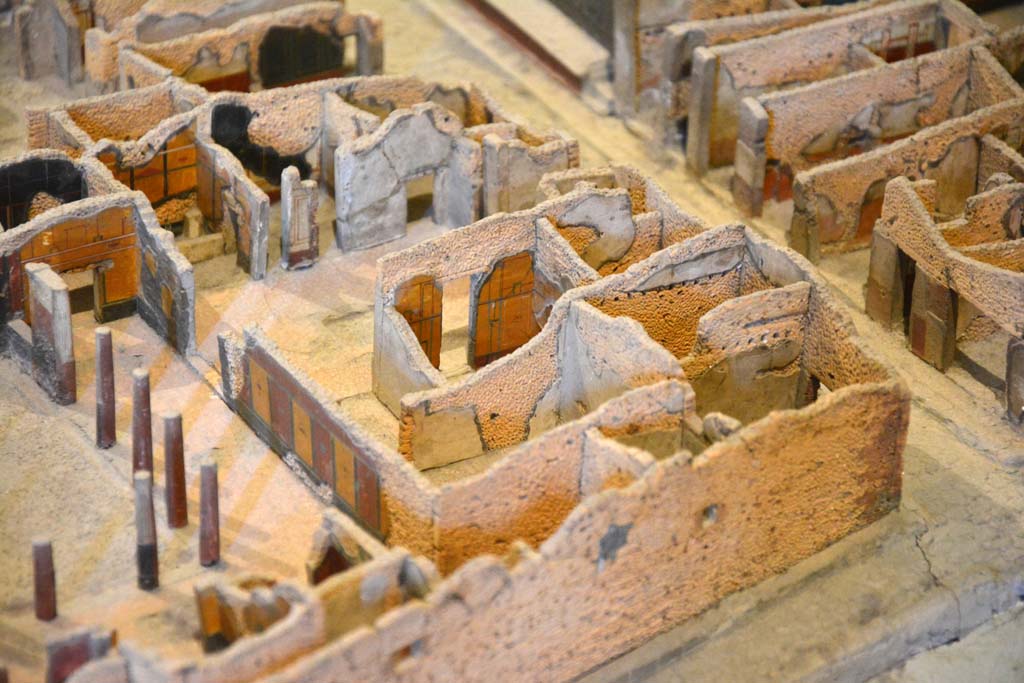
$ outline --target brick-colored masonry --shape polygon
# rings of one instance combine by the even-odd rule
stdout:
[[[895,0],[806,7],[791,0],[616,1],[600,12],[558,2],[596,33],[613,66],[616,110],[654,140],[684,151],[691,171],[753,217],[793,213],[784,247],[739,223],[714,226],[682,210],[659,184],[626,164],[581,169],[577,140],[518,121],[478,87],[383,74],[382,21],[337,2],[227,0],[184,8],[166,0],[94,0],[51,11],[49,0],[25,0],[14,12],[24,74],[90,80],[105,94],[28,112],[29,154],[0,163],[0,312],[5,349],[59,405],[77,399],[69,277],[88,270],[94,282],[96,446],[117,452],[113,352],[131,343],[134,313],[195,373],[196,386],[220,373],[214,393],[245,423],[244,448],[270,447],[328,511],[297,568],[306,581],[243,572],[254,535],[245,516],[269,496],[239,486],[238,454],[204,446],[210,421],[191,404],[166,405],[175,394],[158,355],[132,373],[131,445],[137,585],[153,618],[183,623],[180,599],[199,612],[188,650],[82,629],[49,640],[50,678],[117,682],[570,681],[882,519],[900,506],[911,390],[860,333],[812,263],[836,253],[871,247],[864,306],[870,319],[904,333],[912,353],[941,372],[951,367],[966,344],[983,338],[1003,377],[993,377],[1012,429],[1024,422],[1024,92],[1012,76],[1024,62],[1021,31],[1000,34],[955,0]],[[57,617],[52,547],[34,543],[35,615],[43,621]],[[289,337],[320,323],[309,307],[350,307],[323,348],[305,349]],[[607,90],[587,85],[610,72],[597,65],[570,78],[590,102]],[[163,482],[154,471],[152,406],[162,409]],[[168,530],[157,532],[154,486],[163,483]],[[27,39],[44,27],[69,53]],[[257,512],[292,522],[287,500]],[[198,496],[198,519],[189,524],[189,494]]]
[[[1014,425],[1022,424],[1022,349],[1024,345],[1024,275],[1021,271],[1024,255],[1020,240],[1024,233],[1024,186],[1005,173],[991,175],[982,192],[967,199],[964,214],[945,223],[936,220],[939,187],[935,180],[910,181],[901,177],[887,184],[881,215],[872,242],[870,267],[865,290],[866,313],[887,328],[904,330],[911,352],[944,373],[951,367],[959,341],[957,332],[986,321],[996,329],[988,332],[995,339],[1005,339],[1006,355],[1003,396],[1007,419]]]

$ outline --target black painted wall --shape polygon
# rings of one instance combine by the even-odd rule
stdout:
[[[229,150],[242,164],[244,168],[274,185],[279,186],[283,170],[289,166],[296,166],[303,180],[309,178],[311,171],[310,165],[303,155],[293,155],[283,156],[271,147],[263,146],[254,143],[249,139],[248,126],[256,114],[243,105],[230,103],[216,105],[212,113],[212,136],[215,142]]]
[[[342,70],[344,63],[344,43],[340,37],[321,33],[309,26],[297,27],[274,26],[270,28],[259,47],[258,70],[264,89],[302,81],[319,74]]]
[[[53,196],[65,203],[82,199],[85,194],[84,178],[72,162],[62,159],[30,159],[0,169],[0,223],[6,231],[28,221],[29,208],[33,197],[41,191]]]

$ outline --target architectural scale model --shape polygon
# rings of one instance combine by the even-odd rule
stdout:
[[[340,683],[347,681],[903,680],[900,667],[930,667],[932,653],[998,632],[992,671],[1021,666],[1023,545],[1013,537],[1024,511],[1018,471],[1024,451],[1024,26],[994,25],[955,0],[866,0],[842,4],[618,0],[604,9],[562,0],[367,3],[331,1],[16,0],[1,10],[9,40],[0,83],[59,92],[18,102],[19,150],[0,158],[0,457],[10,477],[0,483],[0,575],[0,683]],[[525,101],[541,126],[514,112]]]

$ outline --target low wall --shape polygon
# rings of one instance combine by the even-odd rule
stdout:
[[[521,445],[481,475],[442,487],[439,493],[437,527],[438,548],[437,565],[444,576],[475,557],[485,554],[502,555],[513,551],[514,544],[524,542],[535,548],[549,538],[584,498],[599,491],[628,485],[655,462],[648,453],[624,447],[601,434],[602,429],[627,431],[634,438],[652,432],[675,433],[680,442],[685,420],[695,416],[693,390],[681,381],[670,380],[633,389],[607,401],[582,418],[559,426]]]
[[[143,194],[135,192],[136,234],[140,257],[140,275],[137,305],[140,316],[178,352],[184,355],[196,352],[195,304],[195,285],[192,264],[177,250],[172,233],[160,227],[156,216]]]
[[[760,215],[764,198],[789,199],[793,175],[823,162],[859,154],[933,125],[1021,95],[1020,90],[984,48],[963,46],[802,87],[760,96],[742,103],[732,190],[735,201],[747,214]]]
[[[400,459],[386,457],[382,445],[376,442],[348,417],[331,408],[333,404],[312,381],[290,367],[276,347],[255,328],[246,329],[244,342],[227,336],[220,336],[220,361],[225,393],[231,406],[275,452],[284,457],[294,453],[294,462],[306,470],[322,488],[322,493],[380,538],[386,538],[388,529],[387,506],[383,499],[382,471],[387,471],[398,478],[401,474]]]
[[[1010,147],[1018,147],[1024,139],[1024,98],[1019,97],[937,125],[873,151],[825,164],[797,174],[794,187],[794,214],[787,237],[790,246],[814,261],[823,253],[834,253],[868,246],[874,220],[880,212],[882,195],[886,182],[899,176],[934,179],[939,182],[937,211],[947,215],[955,215],[961,211],[967,198],[977,192],[979,165],[984,136],[991,134],[1010,143]]]
[[[416,606],[416,620],[380,620],[371,628],[331,644],[272,679],[273,683],[334,681],[341,677],[387,681],[412,681],[434,677],[464,680],[567,680],[631,648],[681,620],[702,612],[726,595],[771,576],[894,509],[899,500],[901,459],[909,413],[909,397],[903,385],[890,381],[841,389],[804,409],[773,414],[691,459],[687,452],[650,466],[633,484],[586,498],[536,553],[520,547],[504,559],[482,556],[463,565]],[[355,657],[358,652],[388,653],[404,641],[419,645],[396,666],[388,657]],[[787,491],[785,506],[776,501],[779,489]]]
[[[306,80],[341,76],[346,68],[363,75],[378,73],[383,69],[383,45],[380,19],[369,13],[347,13],[342,2],[312,2],[245,17],[226,27],[215,27],[197,32],[171,33],[161,41],[144,41],[131,36],[112,35],[97,29],[86,38],[94,54],[87,55],[87,68],[92,78],[100,83],[110,83],[117,75],[110,67],[126,53],[131,52],[130,60],[140,58],[190,82],[205,86],[212,91],[226,89],[250,91]],[[303,59],[291,65],[300,68],[294,74],[282,76],[264,86],[263,81],[271,76],[263,71],[282,68],[282,62],[289,54],[265,54],[266,46],[276,31],[296,31],[292,38],[308,43],[318,39],[336,48],[334,57],[308,72],[301,69],[323,55],[302,55]],[[344,61],[345,37],[355,37],[356,54],[350,68]],[[138,77],[129,62],[121,62],[121,77]],[[143,73],[153,69],[143,67]]]
[[[830,78],[884,63],[876,53],[884,53],[893,42],[915,40],[918,53],[957,45],[986,34],[985,26],[968,11],[960,13],[954,0],[907,0],[758,39],[709,48],[698,48],[695,53],[687,142],[687,162],[698,173],[732,163],[739,124],[739,105],[742,98]]]
[[[905,178],[896,178],[887,185],[882,217],[879,223],[879,233],[894,244],[931,277],[947,285],[1013,336],[1024,337],[1024,273],[1017,268],[1007,269],[975,259],[953,247],[944,239],[931,215],[918,197],[913,183]],[[888,323],[896,320],[879,316],[881,300],[890,300],[892,289],[873,253],[871,274],[868,281],[868,296],[879,301],[873,306],[869,300],[868,310],[876,318]],[[1020,246],[1012,245],[1016,259],[1020,258]]]
[[[223,232],[227,251],[235,250],[238,265],[256,281],[265,277],[268,257],[270,201],[268,195],[249,178],[241,164],[228,150],[206,139],[201,134],[196,140],[197,170],[197,203],[203,215]]]
[[[403,397],[398,449],[420,469],[436,467],[528,441],[560,424],[577,419],[627,389],[682,374],[674,358],[647,337],[635,320],[608,318],[584,302],[557,305],[540,333],[511,355],[498,360],[456,383],[418,394]]]
[[[128,645],[119,644],[119,652],[128,668],[128,680],[145,680],[151,683],[176,683],[186,680],[198,683],[244,683],[279,671],[289,663],[326,643],[325,607],[314,593],[289,584],[279,584],[272,589],[275,599],[286,600],[290,609],[285,616],[261,632],[247,634],[223,650],[205,655],[198,660],[165,662],[158,661]]]

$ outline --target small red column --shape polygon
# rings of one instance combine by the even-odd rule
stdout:
[[[111,329],[104,327],[98,327],[95,332],[96,355],[95,359],[96,387],[96,443],[98,448],[108,448],[116,444],[116,424],[115,419],[116,407]]]
[[[220,558],[219,504],[218,481],[218,472],[216,463],[207,462],[202,465],[201,471],[200,532],[200,563],[204,566],[210,566],[217,563]]]
[[[153,590],[159,586],[159,578],[157,544],[152,495],[152,474],[148,471],[140,471],[134,474],[135,518],[137,537],[137,554],[138,588],[145,590]]]
[[[34,579],[34,593],[35,611],[37,619],[45,621],[50,621],[57,617],[57,605],[55,572],[53,560],[52,545],[49,540],[33,540],[32,546]]]
[[[150,382],[148,369],[136,369],[132,371],[133,383],[133,404],[132,443],[133,473],[143,470],[153,472],[151,411],[150,406]]]
[[[164,439],[165,469],[165,493],[168,527],[173,528],[187,527],[188,521],[187,505],[186,496],[182,420],[181,413],[174,412],[162,414]]]

